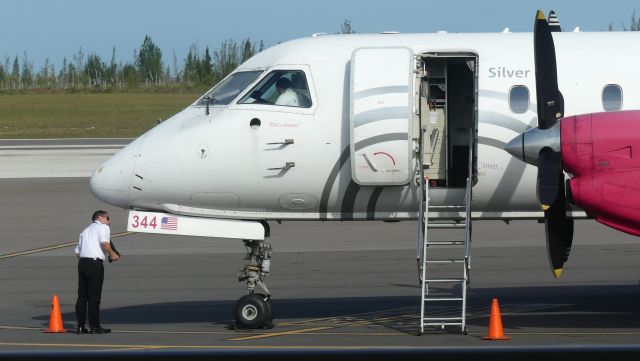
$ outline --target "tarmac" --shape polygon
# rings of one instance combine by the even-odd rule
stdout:
[[[101,203],[90,194],[87,177],[67,177],[5,177],[0,180],[0,340],[0,351],[258,350],[335,350],[442,347],[447,348],[472,347],[626,345],[640,345],[640,243],[637,238],[612,230],[591,220],[577,221],[572,252],[561,279],[553,279],[545,251],[544,226],[532,221],[505,222],[493,221],[474,221],[471,280],[467,307],[469,334],[463,336],[458,329],[429,329],[423,336],[417,336],[420,302],[420,292],[416,262],[416,222],[288,222],[271,224],[272,272],[266,281],[272,293],[277,325],[273,329],[237,331],[229,328],[233,303],[246,292],[245,285],[236,281],[237,271],[243,267],[244,246],[236,240],[125,233],[127,212]],[[123,260],[106,266],[101,315],[103,324],[114,331],[106,335],[49,334],[42,332],[47,327],[53,294],[59,295],[65,328],[75,327],[74,305],[77,281],[76,261],[73,251],[79,233],[89,222],[91,213],[98,208],[112,212],[112,233]],[[504,333],[512,339],[508,341],[485,341],[492,298],[499,298]],[[460,233],[437,229],[430,234],[441,239],[455,239]]]

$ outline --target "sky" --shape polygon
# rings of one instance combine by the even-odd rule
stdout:
[[[454,32],[498,32],[507,27],[513,32],[531,32],[536,9],[556,10],[563,30],[567,31],[579,26],[582,31],[605,31],[611,22],[615,30],[622,30],[622,22],[628,26],[634,9],[640,14],[640,3],[636,0],[587,1],[581,0],[324,0],[317,1],[297,0],[244,0],[238,1],[192,0],[0,0],[0,61],[17,56],[22,60],[24,51],[34,64],[34,70],[38,71],[46,59],[55,65],[57,70],[65,57],[69,60],[81,47],[85,55],[91,51],[107,62],[111,60],[112,48],[116,48],[117,62],[132,61],[134,49],[138,49],[146,34],[162,49],[165,66],[171,64],[174,50],[181,65],[193,43],[202,51],[208,46],[213,52],[225,39],[263,41],[266,47],[319,32],[334,33],[340,31],[340,26],[347,18],[357,33],[377,33],[383,31],[398,31],[404,33],[414,33],[443,31]]]

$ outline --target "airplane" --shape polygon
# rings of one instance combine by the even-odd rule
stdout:
[[[428,191],[428,221],[461,219],[460,211],[446,207],[465,203],[465,187],[472,185],[471,218],[475,220],[544,220],[549,259],[554,276],[559,278],[571,247],[574,218],[591,218],[626,233],[640,235],[640,161],[633,157],[640,143],[640,69],[636,63],[638,32],[563,32],[553,13],[548,20],[538,11],[533,33],[472,33],[315,35],[275,45],[255,55],[188,107],[143,134],[97,168],[89,179],[92,192],[99,200],[129,210],[128,231],[241,239],[247,247],[247,266],[239,273],[239,281],[246,281],[249,293],[238,300],[234,310],[237,325],[246,328],[262,327],[272,320],[271,295],[264,281],[270,270],[269,222],[306,220],[323,221],[400,221],[421,219],[421,200]],[[253,292],[258,285],[266,294]]]

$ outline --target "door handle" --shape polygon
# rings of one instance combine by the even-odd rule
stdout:
[[[369,166],[374,172],[378,172],[378,170],[374,162],[370,159],[366,153],[363,153],[362,155],[364,158],[366,162]]]
[[[285,145],[294,144],[294,139],[285,139],[284,141],[280,142],[270,142],[266,144],[268,145]]]
[[[295,162],[286,162],[286,164],[282,167],[267,168],[269,169],[267,170],[287,170],[291,168],[295,167]]]

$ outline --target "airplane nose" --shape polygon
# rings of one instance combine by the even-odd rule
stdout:
[[[93,173],[90,180],[90,188],[95,197],[109,204],[123,208],[128,208],[129,204],[129,193],[131,186],[131,179],[134,171],[136,159],[140,155],[139,151],[144,137],[140,137],[121,150],[97,168]]]
[[[128,186],[133,170],[133,166],[134,160],[126,161],[124,158],[116,161],[107,161],[96,169],[92,175],[90,181],[90,188],[95,197],[102,201],[112,205],[124,208],[128,208],[129,198],[129,191]]]

